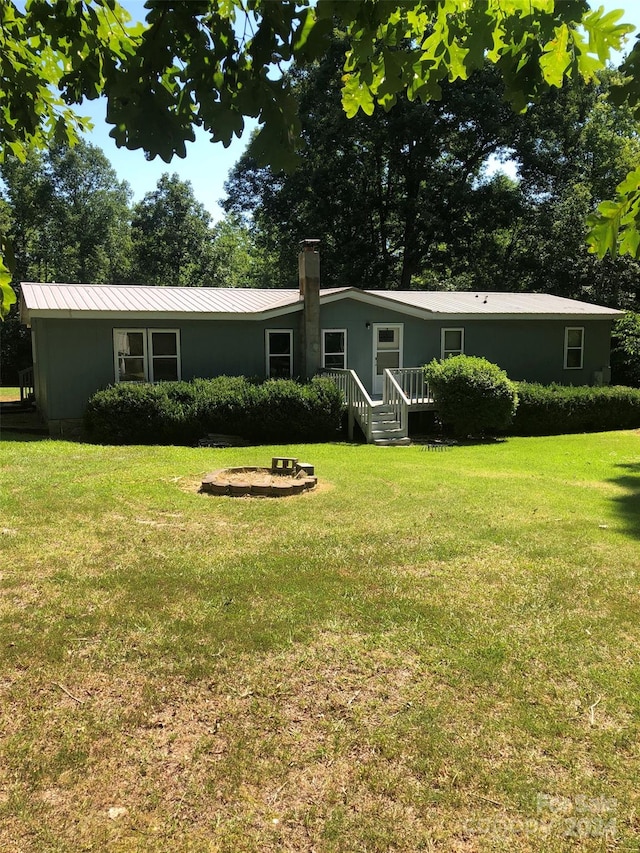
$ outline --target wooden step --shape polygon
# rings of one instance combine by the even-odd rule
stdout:
[[[377,446],[409,446],[411,442],[410,438],[406,436],[402,437],[394,438],[380,438],[374,439],[373,444]]]

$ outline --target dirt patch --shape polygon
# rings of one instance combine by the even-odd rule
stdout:
[[[275,474],[271,473],[270,469],[264,468],[253,468],[235,469],[226,469],[222,472],[224,479],[231,483],[238,483],[247,482],[253,485],[266,485],[270,486],[288,482],[292,479],[290,476]]]

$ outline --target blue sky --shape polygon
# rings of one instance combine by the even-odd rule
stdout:
[[[132,188],[135,202],[154,189],[158,180],[163,173],[177,173],[181,179],[190,181],[196,197],[210,212],[215,221],[223,215],[218,203],[224,195],[223,186],[229,172],[243,152],[252,129],[256,126],[255,122],[248,123],[243,138],[236,140],[226,149],[220,143],[212,144],[205,132],[198,133],[195,142],[187,145],[187,157],[182,159],[175,157],[169,164],[158,158],[148,162],[141,151],[118,149],[109,135],[110,126],[105,123],[105,109],[103,101],[90,102],[78,112],[90,116],[94,123],[94,130],[85,138],[102,149],[113,165],[120,180],[126,180]],[[607,11],[622,8],[626,13],[623,20],[636,25],[640,30],[640,3],[636,0],[591,0],[592,9],[603,5]],[[143,0],[125,0],[124,4],[134,19],[144,18]]]

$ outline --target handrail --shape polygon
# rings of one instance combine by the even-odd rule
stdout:
[[[421,368],[389,368],[383,370],[383,404],[391,409],[390,414],[397,423],[401,435],[408,436],[409,412],[413,404],[432,404],[429,388]],[[336,369],[323,369],[322,374],[333,381],[342,393],[347,406],[348,416],[348,430],[349,440],[353,439],[354,420],[358,422],[369,444],[373,439],[373,414],[375,405],[356,372],[351,369]]]
[[[343,393],[348,410],[349,439],[353,440],[353,422],[354,414],[363,431],[367,443],[371,443],[372,417],[373,402],[355,371],[351,369],[332,369],[323,371],[323,375],[331,379]]]
[[[34,378],[34,370],[33,365],[29,367],[18,371],[18,378],[20,394],[20,399],[21,403],[26,402],[35,393]]]
[[[393,372],[389,369],[385,369],[383,373],[383,402],[387,405],[392,407],[395,420],[398,422],[402,435],[408,435],[408,417],[410,400],[397,380]]]
[[[427,403],[432,402],[431,393],[422,368],[395,368],[389,369],[389,373],[395,377],[399,383],[406,397],[413,403]]]

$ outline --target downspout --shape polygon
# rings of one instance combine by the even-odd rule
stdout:
[[[298,258],[300,294],[303,298],[302,351],[303,358],[301,371],[303,378],[310,379],[319,372],[321,365],[320,316],[320,269],[319,240],[308,239],[300,242],[300,250]]]

